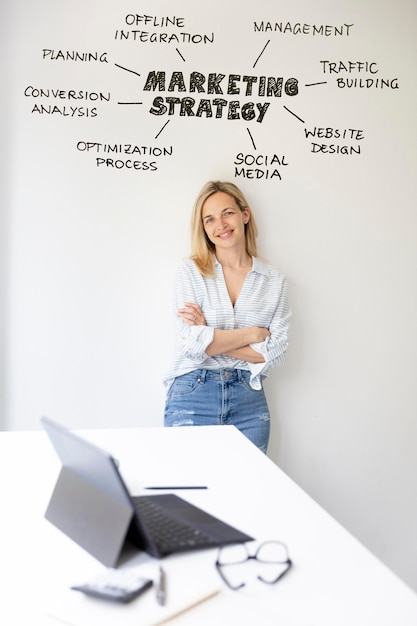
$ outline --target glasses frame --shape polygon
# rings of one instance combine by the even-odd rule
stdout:
[[[251,555],[246,544],[242,544],[246,551],[247,556],[244,560],[235,562],[223,563],[219,560],[223,549],[231,546],[226,544],[219,547],[217,558],[215,564],[217,570],[224,583],[232,590],[238,590],[244,587],[247,584],[244,582],[239,585],[235,586],[231,584],[222,570],[221,568],[236,565],[242,565],[249,560],[256,560],[261,563],[277,564],[286,566],[283,572],[282,572],[273,580],[267,580],[258,574],[257,579],[266,584],[276,584],[281,579],[282,579],[292,566],[292,560],[289,558],[287,545],[282,542],[273,540],[269,540],[261,543],[257,548],[254,554]],[[277,544],[283,547],[287,555],[287,559],[283,561],[266,561],[258,557],[260,550],[265,548],[266,544]]]

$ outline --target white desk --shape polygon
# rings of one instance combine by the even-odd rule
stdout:
[[[305,626],[417,626],[417,596],[299,488],[275,465],[232,427],[196,427],[173,429],[154,428],[83,431],[82,435],[111,452],[120,462],[120,468],[132,494],[138,495],[146,484],[208,484],[208,490],[177,492],[186,498],[260,540],[277,539],[287,543],[294,565],[292,569],[277,585],[269,586],[249,577],[247,586],[239,592],[229,591],[220,581],[214,567],[216,549],[164,559],[163,563],[168,575],[168,605],[171,580],[184,575],[218,586],[220,593],[174,619],[173,625],[205,626],[217,624]],[[67,591],[70,585],[80,582],[100,569],[101,565],[42,517],[61,467],[45,432],[0,432],[1,506],[0,562],[2,587],[0,617],[3,624],[50,625],[58,623],[46,614],[61,595],[79,594]],[[139,568],[157,571],[158,562],[143,554],[136,559]],[[137,599],[137,625],[141,626],[141,599]],[[85,623],[100,626],[92,611]],[[117,620],[117,626],[124,626],[122,618]]]

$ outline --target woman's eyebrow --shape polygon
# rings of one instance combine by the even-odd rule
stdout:
[[[223,213],[226,211],[230,210],[234,210],[237,208],[230,206],[232,207],[226,207],[223,209],[222,209],[220,213],[222,214]],[[209,217],[213,217],[213,215],[211,214],[209,214],[202,217],[203,220]]]

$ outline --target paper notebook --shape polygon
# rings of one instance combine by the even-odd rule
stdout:
[[[190,580],[181,582],[171,575],[167,587],[167,598],[165,606],[158,605],[156,601],[156,588],[152,587],[136,599],[127,604],[123,604],[89,597],[79,592],[69,589],[64,592],[61,597],[54,600],[54,604],[46,610],[47,614],[59,622],[71,626],[91,626],[91,624],[100,624],[100,626],[113,626],[118,623],[127,626],[155,626],[163,624],[172,618],[217,596],[220,590],[220,584],[195,580],[190,573]]]

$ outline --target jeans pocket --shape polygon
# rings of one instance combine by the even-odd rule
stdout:
[[[169,393],[169,397],[180,396],[184,396],[189,394],[193,392],[199,384],[200,378],[199,372],[195,371],[191,372],[183,375],[176,378],[172,384]]]
[[[245,373],[242,377],[242,383],[246,390],[255,393],[255,394],[264,393],[263,384],[263,382],[265,378],[265,376],[261,376],[260,379],[261,387],[262,388],[258,389],[253,388],[250,384],[250,374]]]

